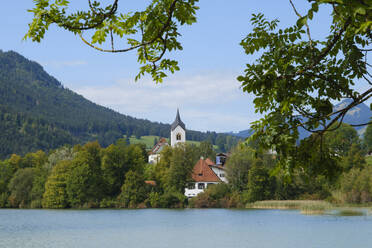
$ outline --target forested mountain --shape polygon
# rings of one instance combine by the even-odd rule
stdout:
[[[14,51],[4,52],[0,50],[0,157],[5,157],[13,153],[22,154],[40,149],[45,150],[53,149],[66,144],[83,143],[97,139],[102,146],[106,146],[125,135],[134,135],[138,137],[145,135],[155,135],[165,137],[169,136],[170,124],[157,123],[124,115],[94,103],[66,88],[56,79],[43,70],[42,66],[35,62],[29,60]],[[218,134],[214,132],[202,132],[187,130],[187,139],[197,141],[208,140],[212,143],[219,145],[222,151],[236,142],[236,138],[223,134]]]

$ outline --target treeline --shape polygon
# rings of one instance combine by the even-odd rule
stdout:
[[[226,164],[226,171],[229,182],[209,186],[205,191],[189,201],[184,195],[185,185],[192,181],[192,169],[200,157],[216,158],[211,142],[202,142],[199,146],[184,144],[174,147],[167,147],[162,151],[160,163],[148,164],[145,146],[140,144],[127,144],[123,138],[106,148],[101,147],[98,142],[90,142],[82,146],[62,147],[47,154],[41,151],[20,156],[13,154],[10,158],[0,162],[0,207],[29,208],[154,208],[209,207],[243,207],[248,203],[263,200],[320,199],[342,204],[348,203],[363,204],[372,202],[372,162],[366,154],[372,152],[372,126],[368,127],[362,141],[354,129],[347,125],[342,125],[338,130],[328,133],[321,139],[315,134],[302,141],[293,155],[296,164],[291,168],[280,167],[276,155],[259,149],[252,142],[248,145],[239,144],[232,152]]]
[[[372,153],[372,128],[370,124],[361,140],[354,128],[344,123],[335,131],[326,133],[322,138],[315,134],[301,141],[292,157],[295,162],[292,168],[284,168],[290,165],[277,165],[276,154],[271,154],[258,150],[253,143],[248,146],[238,146],[233,152],[227,163],[227,172],[229,184],[219,184],[211,187],[191,200],[188,204],[192,207],[243,207],[248,203],[264,200],[326,200],[338,204],[367,204],[372,202],[372,156],[365,156]]]
[[[0,130],[2,134],[0,140],[0,158],[5,158],[14,153],[25,155],[28,152],[34,152],[40,149],[44,150],[55,149],[66,144],[74,145],[96,140],[104,147],[106,147],[125,135],[129,137],[133,135],[137,137],[152,135],[164,137],[170,137],[170,125],[136,118],[120,114],[114,111],[91,102],[70,90],[63,87],[59,81],[46,73],[40,65],[27,59],[15,52],[4,52],[0,51]],[[218,134],[214,132],[202,132],[187,130],[187,140],[202,141],[206,140],[218,146],[221,151],[227,151],[237,143],[238,139],[225,134]]]
[[[156,165],[147,164],[147,155],[144,145],[138,144],[126,144],[124,138],[103,149],[98,142],[90,142],[83,146],[65,147],[60,148],[47,154],[42,151],[27,154],[22,157],[14,154],[8,159],[0,162],[0,207],[25,208],[65,208],[148,207],[185,207],[188,199],[183,195],[184,185],[190,180],[191,172],[194,164],[201,156],[208,157],[214,157],[215,153],[212,145],[208,142],[202,142],[200,146],[190,145],[182,145],[175,148],[168,147],[163,151],[164,159]]]

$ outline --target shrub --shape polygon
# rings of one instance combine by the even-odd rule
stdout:
[[[343,195],[342,200],[343,202],[352,203],[365,203],[372,202],[372,166],[368,166],[363,169],[359,169],[355,168],[350,170],[348,173],[344,173],[341,178],[340,183],[341,187],[341,191]]]
[[[149,195],[149,197],[147,201],[149,203],[148,205],[153,208],[157,208],[160,207],[160,194],[157,192],[151,192]]]
[[[248,175],[248,179],[247,190],[243,194],[243,198],[245,202],[252,202],[270,199],[272,199],[275,193],[275,178],[269,176],[269,170],[263,166],[262,162],[259,159],[252,167],[249,171]]]
[[[118,204],[116,200],[115,199],[105,198],[106,199],[102,199],[99,205],[100,208],[115,208],[117,205]]]
[[[9,207],[8,201],[9,195],[8,193],[1,193],[0,196],[0,208],[4,208]]]
[[[159,202],[159,207],[166,208],[182,208],[186,205],[187,201],[187,197],[183,194],[179,192],[172,191],[168,191],[161,195]]]
[[[203,192],[199,194],[195,197],[189,200],[189,205],[190,207],[199,208],[227,208],[231,206],[234,207],[238,204],[235,204],[235,198],[233,201],[234,203],[231,202],[231,198],[230,197],[231,191],[229,185],[228,185],[224,183],[218,183],[220,184],[211,185]]]
[[[30,207],[33,208],[42,208],[42,200],[40,199],[35,200],[31,201],[31,203]]]

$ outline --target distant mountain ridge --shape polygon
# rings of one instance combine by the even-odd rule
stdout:
[[[0,50],[0,158],[6,157],[13,153],[22,154],[38,150],[38,149],[47,150],[56,148],[65,144],[74,144],[97,140],[104,146],[111,144],[124,135],[134,135],[138,137],[148,135],[154,135],[164,137],[169,137],[170,131],[170,125],[136,118],[121,114],[105,107],[96,104],[88,100],[63,86],[58,80],[51,76],[37,63],[29,60],[14,51],[4,52]],[[223,149],[228,135],[214,132],[202,132],[187,130],[187,139],[198,141],[208,140],[215,144],[217,139]]]
[[[354,107],[348,111],[343,120],[344,123],[351,124],[360,124],[367,123],[371,120],[372,116],[372,112],[368,106],[366,104],[362,103],[357,106]],[[234,135],[241,138],[246,138],[250,137],[253,133],[254,131],[251,129],[246,129],[248,130],[244,130],[237,132],[229,132],[226,134]],[[345,99],[339,103],[334,106],[334,110],[336,110],[336,111],[345,107],[353,100],[350,99]],[[300,135],[300,139],[307,138],[310,134],[311,133],[301,128],[299,129]],[[361,126],[359,127],[353,127],[358,131],[359,135],[363,134],[366,128],[366,126]]]

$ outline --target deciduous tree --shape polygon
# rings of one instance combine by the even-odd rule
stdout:
[[[293,158],[300,127],[312,132],[319,133],[319,138],[326,132],[338,128],[347,112],[352,108],[372,97],[372,85],[367,53],[371,50],[372,5],[371,1],[325,0],[310,0],[311,6],[306,14],[300,14],[291,0],[294,13],[299,17],[297,23],[285,29],[278,29],[278,20],[269,21],[261,14],[253,15],[251,21],[253,25],[253,31],[240,43],[248,55],[260,53],[259,58],[253,63],[248,63],[244,75],[237,78],[242,83],[243,91],[255,94],[254,104],[256,111],[261,113],[265,116],[252,124],[255,131],[252,138],[258,140],[263,147],[272,148],[278,152],[280,163],[283,169],[289,169],[296,164]],[[327,6],[332,7],[332,22],[329,27],[329,35],[322,39],[315,39],[311,34],[310,20],[315,19],[318,10]],[[332,101],[338,101],[344,98],[352,99],[343,109],[333,110]],[[352,86],[357,80],[367,85],[367,90],[360,92]],[[355,125],[365,125],[365,123],[358,123]],[[334,126],[336,122],[340,123]]]
[[[19,169],[14,175],[10,182],[9,183],[9,189],[11,193],[9,199],[11,206],[16,207],[28,207],[31,202],[32,198],[31,197],[31,191],[33,186],[33,182],[35,173],[33,168],[22,168],[24,169]]]
[[[46,182],[45,187],[45,191],[43,197],[42,204],[43,208],[65,208],[70,206],[69,204],[67,192],[66,190],[67,186],[67,180],[70,176],[71,170],[71,161],[67,160],[63,160],[56,164],[53,168]]]

